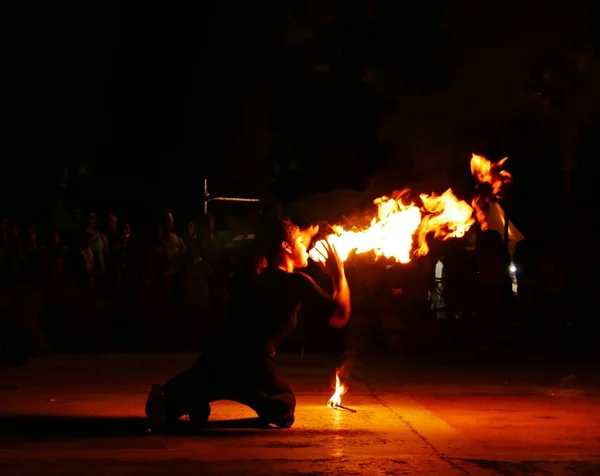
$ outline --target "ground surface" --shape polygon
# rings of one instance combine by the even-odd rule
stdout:
[[[103,356],[61,356],[36,359],[24,367],[0,369],[0,466],[2,474],[118,475],[123,474],[245,474],[368,474],[600,474],[600,394],[596,368],[545,369],[523,366],[500,367],[446,366],[419,363],[379,361],[354,365],[345,404],[358,410],[356,414],[326,408],[335,363],[323,358],[282,358],[283,372],[294,385],[299,398],[295,426],[288,430],[254,428],[253,411],[231,402],[214,403],[210,426],[200,434],[148,435],[143,417],[143,406],[150,383],[162,381],[194,360],[192,355],[107,355]]]

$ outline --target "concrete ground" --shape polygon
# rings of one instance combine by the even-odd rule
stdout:
[[[39,358],[22,367],[0,369],[0,466],[2,475],[58,474],[63,475],[186,474],[296,474],[369,475],[424,474],[600,474],[600,386],[595,368],[547,369],[522,366],[502,367],[444,366],[403,361],[378,361],[354,365],[343,403],[358,410],[355,414],[326,408],[335,362],[320,357],[294,358],[281,356],[282,372],[294,386],[298,396],[295,427],[285,430],[255,428],[254,412],[233,402],[215,402],[208,428],[200,432],[169,435],[148,434],[143,416],[145,397],[151,382],[161,382],[193,361],[192,355],[123,355],[59,356]]]

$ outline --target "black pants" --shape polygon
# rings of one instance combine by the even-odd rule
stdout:
[[[268,404],[271,397],[284,393],[294,394],[291,387],[279,378],[274,366],[273,357],[267,354],[257,355],[240,355],[236,357],[211,353],[200,356],[196,362],[189,368],[171,379],[163,386],[166,408],[166,415],[168,420],[175,420],[187,413],[208,403],[220,400],[230,400],[247,405],[259,413]]]

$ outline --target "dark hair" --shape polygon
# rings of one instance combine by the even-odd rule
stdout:
[[[168,209],[165,209],[161,214],[159,220],[158,226],[162,229],[162,233],[167,234],[172,231],[171,226],[171,218],[173,214],[172,210]]]
[[[256,239],[261,255],[266,257],[269,266],[275,266],[279,259],[281,251],[281,244],[284,242],[292,243],[299,231],[299,227],[289,219],[270,219],[263,223],[257,234]]]

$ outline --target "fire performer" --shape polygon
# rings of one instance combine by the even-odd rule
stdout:
[[[351,308],[350,293],[342,261],[334,247],[327,243],[323,257],[324,267],[331,275],[334,291],[331,296],[318,286],[312,278],[296,269],[306,267],[308,263],[307,246],[316,230],[302,231],[289,220],[274,220],[263,232],[262,240],[265,266],[259,266],[244,279],[240,277],[233,290],[225,324],[219,333],[203,351],[193,366],[150,393],[146,406],[150,430],[160,430],[187,414],[194,425],[202,425],[209,419],[211,402],[219,400],[231,400],[247,405],[256,411],[262,424],[286,428],[293,426],[296,401],[291,387],[277,376],[274,364],[274,357],[277,346],[295,329],[299,309],[303,302],[319,300],[331,310],[329,324],[335,328],[344,327],[348,322]]]

